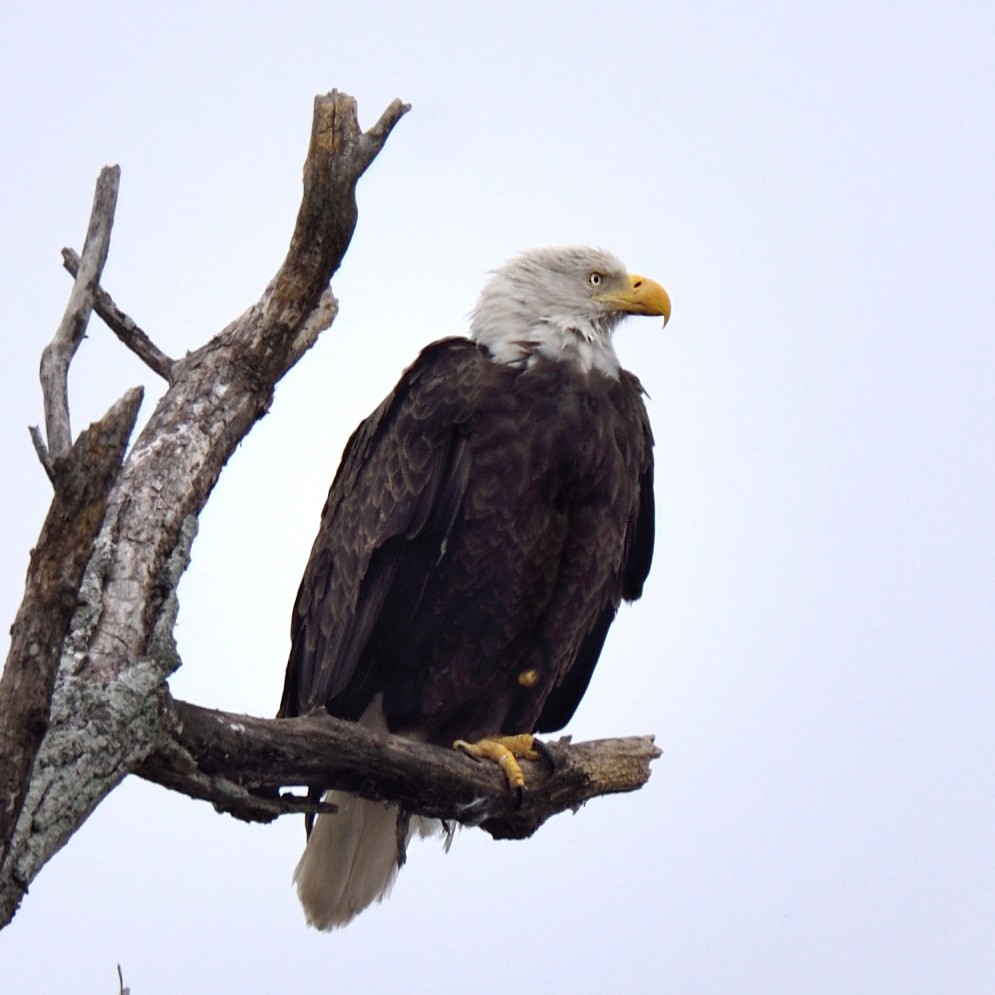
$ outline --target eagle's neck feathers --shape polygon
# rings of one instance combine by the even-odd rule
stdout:
[[[582,373],[597,371],[614,379],[619,377],[620,364],[612,343],[610,330],[598,327],[593,323],[578,322],[576,317],[552,316],[529,325],[507,326],[489,331],[475,324],[472,337],[486,348],[494,362],[529,369],[540,358],[569,363]]]
[[[583,373],[597,371],[615,379],[619,377],[620,365],[612,343],[612,331],[624,315],[599,303],[589,282],[592,273],[602,279],[602,274],[626,274],[620,260],[602,251],[578,248],[574,250],[542,250],[520,257],[494,273],[482,292],[471,318],[470,337],[487,349],[494,361],[528,369],[540,358],[570,363]]]

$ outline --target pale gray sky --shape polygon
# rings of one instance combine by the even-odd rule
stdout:
[[[299,819],[251,828],[136,779],[119,788],[41,874],[0,944],[4,991],[116,992],[118,962],[134,995],[196,991],[476,992],[877,993],[988,992],[995,976],[995,363],[991,310],[995,271],[995,10],[990,3],[861,3],[822,5],[781,2],[598,4],[214,3],[12,5],[0,11],[3,374],[0,618],[10,623],[50,491],[25,431],[42,417],[36,367],[70,290],[58,249],[81,244],[99,167],[121,163],[121,191],[105,286],[169,353],[195,347],[256,299],[282,258],[297,208],[313,95],[337,87],[355,95],[367,124],[396,96],[414,104],[360,187],[360,226],[336,286],[339,321],[280,387],[273,409],[232,459],[207,510],[180,595],[178,696],[222,708],[272,715],[280,699],[290,607],[344,439],[427,341],[460,332],[487,270],[525,247],[562,241],[601,244],[671,290],[672,326],[634,319],[618,332],[619,353],[649,389],[658,458],[659,554],[643,601],[622,613],[571,733],[580,738],[654,732],[664,752],[646,789],[554,820],[528,843],[503,844],[463,831],[447,856],[432,842],[415,848],[390,901],[333,936],[306,929],[289,880],[304,838]],[[134,383],[158,384],[96,320],[72,370],[71,393],[77,431]]]

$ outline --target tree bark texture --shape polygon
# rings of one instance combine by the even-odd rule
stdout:
[[[315,810],[316,803],[280,792],[287,785],[343,787],[424,814],[481,826],[498,837],[526,837],[553,813],[577,807],[593,795],[638,788],[658,752],[648,737],[554,748],[556,771],[533,764],[529,792],[520,806],[495,771],[454,752],[422,746],[326,718],[266,720],[217,712],[172,700],[165,681],[180,664],[173,637],[177,585],[188,561],[200,514],[229,456],[273,401],[275,385],[333,321],[338,307],[328,284],[347,250],[357,219],[356,185],[408,108],[395,100],[368,132],[361,131],[353,98],[335,91],[316,98],[301,204],[286,259],[258,301],[204,345],[175,361],[161,352],[99,285],[113,218],[119,172],[115,167],[102,171],[83,254],[64,249],[65,265],[76,277],[67,313],[41,363],[48,443],[36,428],[31,435],[56,491],[32,561],[0,690],[0,928],[11,920],[30,882],[114,786],[132,771],[244,819],[266,820],[284,812]],[[73,444],[65,377],[93,309],[104,318],[121,341],[169,384],[146,425],[125,456],[141,396],[132,390]]]
[[[54,496],[36,548],[32,552],[23,602],[11,630],[11,646],[0,684],[0,799],[0,862],[2,866],[21,809],[35,757],[47,729],[51,700],[62,646],[77,604],[78,593],[93,542],[106,512],[108,496],[117,478],[142,397],[141,389],[132,390],[101,419],[82,434],[67,457],[58,462]]]
[[[532,835],[550,816],[576,809],[595,796],[636,790],[649,779],[649,763],[660,754],[651,736],[606,740],[570,746],[567,738],[548,746],[556,762],[552,770],[546,761],[523,762],[528,786],[523,798],[511,791],[497,765],[472,760],[464,754],[373,731],[326,715],[292,719],[267,720],[208,709],[180,701],[167,701],[162,745],[137,771],[141,776],[194,797],[210,800],[217,808],[247,821],[268,821],[282,813],[311,808],[303,797],[278,794],[284,786],[315,785],[349,791],[370,799],[394,802],[410,812],[483,828],[497,839],[520,839]]]

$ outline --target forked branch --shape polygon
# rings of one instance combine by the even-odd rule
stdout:
[[[175,362],[159,349],[133,319],[120,309],[108,293],[102,288],[97,286],[94,293],[93,308],[104,322],[125,346],[133,352],[151,369],[168,382],[172,381]],[[62,248],[63,266],[72,276],[77,277],[81,263],[80,257],[72,248]]]
[[[128,345],[170,384],[122,463],[118,458],[84,527],[69,531],[68,550],[44,532],[32,562],[64,571],[52,588],[60,612],[50,612],[51,598],[37,598],[31,582],[17,619],[31,680],[44,692],[19,709],[15,693],[0,696],[0,726],[22,744],[2,776],[0,840],[0,927],[10,919],[32,879],[110,791],[161,745],[167,677],[179,664],[172,633],[177,609],[176,588],[188,559],[199,515],[231,453],[272,403],[275,385],[332,321],[337,307],[328,282],[341,262],[357,219],[355,187],[407,107],[395,101],[368,132],[360,129],[354,98],[335,92],[317,98],[300,211],[286,259],[258,301],[206,343],[174,362],[117,313],[99,287],[117,196],[119,172],[116,166],[102,171],[67,313],[41,362],[48,442],[37,429],[32,434],[40,459],[57,486],[73,451],[66,376],[92,309],[101,308]],[[101,480],[97,461],[85,468]],[[32,770],[26,792],[22,774]]]

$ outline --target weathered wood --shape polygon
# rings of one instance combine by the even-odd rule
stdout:
[[[336,91],[315,98],[310,146],[303,173],[304,192],[286,260],[276,275],[268,303],[270,320],[275,326],[296,327],[316,305],[318,299],[346,252],[359,217],[355,195],[356,181],[377,155],[395,125],[410,107],[395,99],[385,110],[376,124],[365,133],[360,129],[354,98]]]
[[[169,383],[173,379],[174,360],[161,351],[132,318],[122,311],[107,292],[97,285],[94,293],[93,308],[99,316],[124,345],[137,355],[147,366]],[[62,254],[64,267],[73,277],[77,277],[80,269],[81,258],[72,248],[63,247]]]
[[[54,496],[38,542],[31,555],[23,600],[11,630],[11,645],[0,683],[0,841],[0,867],[4,861],[24,799],[34,760],[46,731],[56,672],[66,633],[76,608],[80,583],[106,509],[109,492],[118,475],[125,447],[132,431],[143,394],[141,388],[132,389],[97,422],[82,433],[67,457],[59,461]]]
[[[53,339],[43,351],[40,370],[43,392],[48,450],[52,463],[68,455],[72,442],[68,394],[68,370],[73,357],[84,335],[92,309],[94,296],[107,256],[118,193],[120,170],[118,166],[102,168],[97,181],[93,205],[79,268],[65,313]]]
[[[54,483],[55,479],[55,470],[43,435],[37,426],[29,426],[29,433],[38,458],[50,481]]]
[[[326,716],[269,720],[212,710],[180,701],[169,701],[161,745],[136,772],[142,777],[213,804],[221,810],[248,821],[269,821],[283,812],[305,810],[305,799],[278,795],[279,788],[313,785],[350,791],[371,799],[393,802],[410,812],[483,828],[497,839],[530,837],[549,817],[578,807],[600,795],[638,790],[649,778],[651,761],[661,755],[651,736],[613,739],[571,745],[568,738],[549,745],[557,765],[552,772],[544,761],[523,763],[529,788],[520,803],[495,764],[476,762],[461,753],[378,732]]]
[[[199,514],[231,453],[270,405],[276,384],[334,318],[335,302],[328,285],[348,245],[356,219],[355,186],[407,108],[395,100],[369,132],[360,130],[353,98],[335,91],[316,99],[312,140],[305,165],[302,203],[286,259],[258,302],[203,346],[170,365],[171,383],[128,455],[107,501],[107,508],[79,592],[78,607],[65,640],[47,729],[0,878],[0,926],[10,920],[29,882],[107,794],[153,752],[160,741],[166,678],[179,664],[172,635],[177,606],[175,589],[186,565]],[[68,400],[51,386],[61,386],[79,338],[77,319],[66,319],[66,330],[47,351],[46,399],[55,396],[49,442],[53,467],[69,448]],[[100,229],[87,238],[72,296],[95,294]],[[117,168],[100,176],[116,190]],[[93,213],[110,221],[113,204]]]

